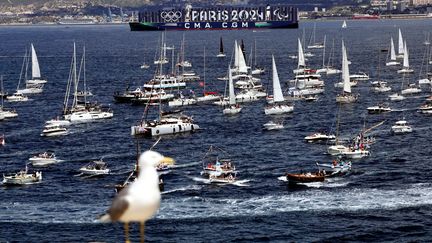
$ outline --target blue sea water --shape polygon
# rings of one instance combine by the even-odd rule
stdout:
[[[165,177],[165,189],[159,213],[146,224],[146,241],[151,242],[249,242],[272,241],[278,242],[403,241],[431,241],[432,207],[430,144],[432,134],[431,117],[417,113],[416,109],[430,93],[430,87],[424,87],[423,97],[415,97],[390,105],[398,111],[382,115],[368,115],[365,108],[387,100],[386,94],[372,93],[369,81],[361,81],[353,90],[360,93],[360,103],[342,106],[340,116],[340,133],[347,138],[361,129],[385,120],[384,124],[372,132],[377,139],[368,158],[353,162],[353,172],[349,175],[309,186],[292,187],[276,179],[285,173],[316,169],[315,162],[329,162],[332,158],[325,154],[326,145],[304,144],[303,137],[319,130],[335,130],[337,108],[333,83],[341,80],[339,75],[323,77],[327,89],[317,102],[296,102],[294,114],[283,117],[285,129],[277,132],[262,132],[262,125],[271,119],[263,113],[265,101],[246,104],[239,116],[227,117],[222,114],[221,108],[213,105],[200,105],[183,108],[204,129],[196,133],[163,138],[155,149],[165,155],[175,158],[179,167]],[[42,75],[48,80],[43,94],[32,96],[32,101],[21,103],[5,103],[5,107],[15,107],[19,114],[18,118],[0,122],[0,133],[6,134],[6,146],[0,148],[0,173],[15,172],[23,168],[32,154],[52,149],[63,162],[43,169],[43,183],[22,187],[0,187],[0,242],[119,242],[123,240],[122,224],[99,224],[96,219],[105,212],[115,194],[112,186],[123,181],[134,164],[136,153],[136,142],[130,135],[130,126],[140,120],[145,107],[114,103],[113,92],[143,84],[153,76],[155,68],[142,71],[139,67],[144,60],[148,63],[153,61],[160,36],[159,32],[130,32],[126,25],[92,25],[86,26],[0,26],[0,72],[4,77],[5,88],[12,93],[17,87],[23,55],[30,42],[34,44],[39,57]],[[280,78],[286,88],[285,81],[293,78],[292,71],[298,63],[287,56],[297,53],[297,39],[305,28],[307,44],[314,22],[304,22],[299,30],[167,32],[167,41],[178,48],[184,32],[186,41],[186,57],[192,61],[195,71],[203,77],[203,54],[206,47],[206,80],[209,88],[223,93],[225,82],[215,79],[226,74],[235,40],[243,39],[248,56],[256,39],[257,63],[269,70],[262,80],[267,88],[271,77],[271,54],[275,55]],[[400,91],[402,79],[394,69],[383,66],[387,55],[379,50],[388,47],[392,35],[396,42],[398,27],[401,29],[410,51],[410,64],[417,72],[405,79],[405,83],[418,81],[425,51],[424,40],[432,24],[431,20],[382,20],[376,21],[348,21],[348,28],[343,30],[340,21],[316,22],[316,38],[321,41],[326,34],[328,44],[335,38],[335,64],[340,67],[341,39],[345,40],[352,73],[362,71],[369,73],[373,81],[378,77],[378,60],[382,61],[379,76],[388,82],[395,91]],[[79,58],[85,44],[87,56],[87,83],[98,102],[112,105],[114,119],[72,126],[69,136],[54,138],[40,137],[44,122],[60,113],[66,88],[74,40],[77,44]],[[229,152],[239,171],[239,180],[246,180],[245,186],[226,185],[222,186],[209,185],[199,181],[200,161],[210,145],[220,146]],[[103,156],[114,174],[96,179],[76,177],[81,166]],[[414,127],[414,133],[401,136],[392,136],[389,132],[391,124],[404,116]],[[227,59],[216,58],[221,35],[224,41]],[[322,51],[314,51],[317,56],[309,59],[310,66],[321,67]],[[149,148],[156,139],[143,139],[138,141],[143,149]],[[131,239],[138,242],[138,225],[131,225]],[[198,82],[192,82],[188,88],[202,92]]]

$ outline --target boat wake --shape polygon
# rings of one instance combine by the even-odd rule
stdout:
[[[224,217],[228,217],[248,215],[271,215],[283,212],[292,212],[313,210],[318,211],[328,211],[337,210],[346,211],[375,210],[380,209],[389,210],[426,205],[432,205],[432,184],[414,184],[404,188],[392,189],[383,189],[367,188],[357,189],[349,188],[331,191],[325,190],[315,190],[312,195],[310,190],[302,190],[281,194],[247,198],[226,198],[222,199],[197,197],[175,198],[170,198],[162,201],[160,212],[157,217],[163,219]]]
[[[201,190],[202,186],[196,185],[190,185],[192,186],[187,186],[174,189],[165,191],[160,193],[163,195],[166,194],[176,193],[174,192],[190,191],[194,190],[196,191]]]

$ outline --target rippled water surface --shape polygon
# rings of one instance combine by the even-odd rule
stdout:
[[[293,188],[276,179],[288,171],[315,170],[315,162],[329,162],[332,158],[325,154],[326,145],[304,144],[303,137],[317,130],[335,130],[337,107],[334,96],[340,91],[333,88],[333,83],[340,80],[340,76],[322,76],[326,83],[326,93],[315,103],[296,102],[294,114],[282,117],[286,129],[275,132],[263,132],[261,126],[271,118],[264,115],[264,101],[246,104],[239,116],[225,117],[220,107],[209,105],[192,106],[183,109],[204,129],[196,133],[163,138],[156,148],[159,152],[176,159],[178,167],[165,177],[165,190],[160,210],[155,218],[147,223],[145,240],[166,242],[221,241],[227,242],[286,241],[310,242],[317,241],[432,241],[432,194],[430,148],[432,132],[431,117],[415,111],[430,93],[430,87],[423,87],[424,93],[401,102],[390,104],[396,111],[383,115],[368,115],[365,108],[386,100],[386,95],[371,92],[369,81],[361,81],[353,90],[360,93],[360,103],[342,106],[340,116],[340,133],[347,138],[363,128],[384,120],[385,124],[372,131],[378,141],[371,147],[371,157],[353,162],[353,173],[321,183]],[[141,118],[144,107],[127,104],[114,104],[113,92],[142,84],[153,76],[154,69],[140,70],[142,60],[153,62],[160,32],[130,32],[127,26],[64,26],[0,27],[0,74],[4,75],[4,86],[10,93],[17,87],[24,50],[33,42],[38,53],[42,74],[48,81],[43,94],[33,96],[30,102],[4,105],[16,108],[19,118],[0,122],[0,133],[6,133],[6,146],[0,148],[0,173],[20,171],[32,154],[52,149],[63,162],[43,169],[43,183],[22,187],[0,188],[0,241],[37,242],[86,242],[93,241],[116,242],[123,240],[122,226],[118,224],[100,224],[95,221],[109,206],[114,194],[113,185],[122,181],[132,167],[136,154],[135,142],[130,135],[130,126]],[[342,30],[340,21],[316,22],[316,38],[321,41],[326,34],[328,46],[335,40],[335,64],[339,67],[341,38],[345,40],[352,73],[362,71],[369,73],[372,81],[377,79],[379,58],[381,62],[380,77],[388,81],[395,92],[400,90],[402,78],[394,68],[384,67],[386,55],[378,50],[388,48],[391,35],[396,41],[398,27],[402,30],[410,52],[410,62],[416,73],[405,79],[405,83],[418,81],[425,51],[424,39],[432,24],[431,20],[387,21],[348,21],[348,29]],[[299,30],[243,31],[217,31],[185,32],[187,58],[192,61],[195,71],[203,77],[203,52],[206,47],[206,78],[209,89],[223,93],[225,82],[216,79],[226,73],[235,40],[243,39],[249,56],[255,40],[257,45],[257,62],[270,70],[271,54],[275,55],[281,81],[293,78],[292,70],[298,64],[287,56],[296,53],[297,39],[305,28],[307,39],[313,27],[313,22],[305,22]],[[87,55],[87,83],[98,102],[111,105],[115,117],[109,120],[73,126],[70,135],[57,138],[43,138],[39,136],[45,122],[61,112],[72,55],[73,41],[77,43],[79,57],[85,43]],[[240,185],[210,186],[200,179],[200,161],[211,144],[222,147],[230,153],[239,171]],[[90,161],[103,157],[114,174],[98,179],[75,177],[79,168]],[[414,133],[401,136],[392,136],[389,132],[391,124],[404,116],[414,127]],[[183,32],[167,32],[168,44],[179,46]],[[224,60],[216,58],[220,35],[224,40],[227,56]],[[317,50],[309,62],[312,67],[320,67],[323,53]],[[142,149],[150,147],[154,139],[139,140]],[[196,81],[188,86],[198,94],[203,92]],[[134,241],[138,240],[138,226],[134,224],[131,234]],[[266,88],[270,76],[261,77]]]

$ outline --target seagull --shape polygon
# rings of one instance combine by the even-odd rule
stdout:
[[[112,204],[107,213],[100,218],[100,222],[114,222],[118,221],[124,223],[125,238],[125,242],[129,243],[129,222],[140,222],[140,236],[141,242],[144,242],[144,230],[145,222],[153,216],[159,208],[161,197],[159,186],[159,181],[157,172],[155,168],[159,163],[172,163],[172,158],[166,158],[159,153],[154,151],[148,150],[140,155],[138,162],[138,171],[139,171],[137,179],[126,187],[113,199]]]

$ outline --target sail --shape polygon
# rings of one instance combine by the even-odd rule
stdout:
[[[298,37],[298,67],[305,67],[305,60],[304,56],[303,49],[300,39]]]
[[[40,69],[37,56],[33,44],[31,44],[32,60],[32,77],[33,79],[37,79],[41,78]]]
[[[234,86],[232,77],[231,68],[230,66],[228,71],[229,87],[229,104],[231,105],[235,105],[236,103],[236,99],[234,91]]]
[[[390,55],[390,59],[391,61],[395,61],[396,60],[396,56],[394,44],[393,38],[391,36],[391,40]]]
[[[404,43],[403,39],[400,28],[399,30],[398,45],[398,53],[399,55],[403,55],[404,53]]]
[[[221,36],[220,38],[220,54],[223,54],[224,52],[223,41]]]
[[[342,28],[347,28],[347,24],[345,20],[344,19],[342,26]]]
[[[274,102],[283,102],[284,100],[284,99],[280,83],[277,70],[274,56],[272,54],[272,61],[273,79],[273,98]]]
[[[351,93],[351,89],[349,73],[349,65],[347,55],[346,48],[343,41],[342,42],[342,73],[343,87],[343,91],[347,93]]]
[[[240,45],[237,46],[238,50],[237,53],[239,57],[238,70],[241,73],[247,73],[247,70],[248,68],[246,64],[245,58],[243,54],[243,50],[242,52]]]
[[[239,66],[239,62],[238,45],[236,40],[235,39],[234,55],[234,69],[237,69]]]
[[[405,41],[404,48],[404,52],[403,67],[405,68],[409,68],[409,61],[408,50],[406,44],[406,43]]]

